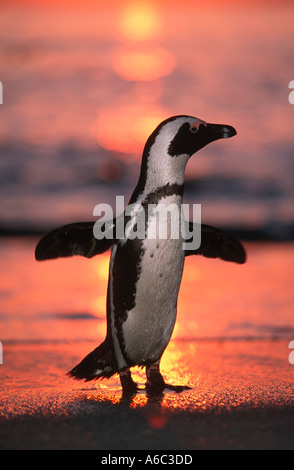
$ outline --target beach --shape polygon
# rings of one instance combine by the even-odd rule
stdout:
[[[107,274],[107,258],[103,261],[104,254],[92,261],[77,258],[42,263],[28,262],[34,248],[34,240],[15,241],[2,239],[2,268],[7,274],[7,296],[17,292],[15,303],[10,300],[10,315],[1,315],[1,330],[3,349],[3,363],[0,367],[1,388],[0,431],[0,449],[150,450],[241,449],[294,449],[294,365],[289,362],[289,343],[294,337],[290,322],[293,299],[287,281],[292,279],[294,245],[290,244],[246,244],[249,265],[238,266],[193,256],[186,264],[180,293],[178,319],[172,340],[163,356],[161,370],[168,383],[189,385],[191,389],[179,394],[167,391],[159,398],[148,397],[144,389],[145,379],[144,370],[133,368],[133,376],[142,390],[131,400],[122,399],[119,379],[117,375],[108,380],[87,382],[76,381],[66,376],[67,371],[102,341],[105,329],[105,320],[102,316],[102,301],[94,302],[91,296],[101,295],[97,287],[107,275],[102,271],[91,278],[92,264],[103,266]],[[207,295],[206,287],[213,289],[206,299],[206,306],[212,312],[209,319],[201,295],[196,296],[197,288]],[[101,317],[81,309],[87,305],[101,305]],[[79,311],[66,307],[71,295],[75,296]],[[87,287],[81,283],[79,291],[76,284],[77,278],[88,280]],[[22,265],[26,270],[26,277],[21,285]],[[69,270],[74,271],[79,269],[64,283]],[[210,323],[211,337],[204,335]],[[24,316],[21,311],[17,299],[22,303]],[[276,259],[276,269],[270,267]],[[106,286],[107,278],[101,288],[102,292]],[[262,281],[262,272],[268,274]],[[40,311],[43,304],[48,310]]]
[[[46,348],[35,346],[28,348],[7,348],[7,357],[19,363],[18,357],[21,353],[26,357],[38,356],[38,378],[25,381],[20,367],[14,369],[14,384],[1,389],[0,449],[11,449],[115,450],[180,450],[215,449],[294,449],[294,410],[293,371],[287,360],[287,344],[282,341],[223,342],[211,341],[198,344],[171,343],[170,348],[181,352],[181,363],[184,367],[186,350],[196,349],[203,360],[202,365],[195,355],[195,369],[187,373],[192,390],[178,394],[167,391],[161,399],[148,399],[144,390],[135,396],[131,402],[122,401],[118,377],[103,383],[74,383],[64,375],[64,366],[70,367],[73,345],[52,345]],[[174,372],[173,377],[183,383],[182,375]],[[143,388],[145,379],[141,378],[139,384]],[[53,363],[55,373],[50,372]],[[85,350],[94,345],[88,344]]]

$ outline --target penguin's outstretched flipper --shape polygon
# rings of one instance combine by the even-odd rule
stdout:
[[[89,258],[102,253],[108,250],[113,245],[114,241],[113,237],[109,238],[105,237],[101,239],[96,239],[93,233],[94,222],[82,222],[65,225],[50,232],[41,239],[38,244],[35,251],[35,259],[40,260],[55,259],[61,257],[70,257],[76,255],[80,255]],[[113,229],[113,223],[111,227]]]
[[[246,261],[246,253],[241,243],[237,240],[218,228],[203,224],[201,224],[201,242],[200,247],[194,250],[185,249],[185,256],[196,255],[202,255],[208,258],[219,258],[226,261],[234,262],[240,264],[244,264]],[[199,234],[200,225],[189,221],[189,232],[197,235],[197,230]]]

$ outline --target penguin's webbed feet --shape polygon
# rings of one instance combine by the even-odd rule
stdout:
[[[171,390],[177,393],[187,390],[191,389],[191,387],[183,385],[174,385],[166,383],[163,378],[159,370],[159,364],[154,364],[146,367],[146,373],[147,377],[146,388],[147,394],[152,395],[158,395],[162,394],[165,389]]]
[[[183,392],[183,391],[187,390],[191,390],[192,388],[188,386],[182,385],[174,385],[166,383],[165,384],[165,388],[173,391],[177,393]]]
[[[130,369],[126,368],[128,369],[121,370],[119,373],[121,383],[123,392],[123,397],[125,398],[134,396],[138,391],[139,389],[137,385],[133,380],[131,374]]]
[[[178,393],[191,389],[191,387],[183,385],[174,385],[166,383],[164,379],[159,370],[159,364],[153,364],[146,367],[147,382],[146,383],[146,391],[148,396],[151,397],[161,396],[165,389],[171,390]],[[120,371],[119,374],[122,387],[122,395],[123,399],[130,399],[137,394],[140,389],[137,384],[133,381],[129,367]]]

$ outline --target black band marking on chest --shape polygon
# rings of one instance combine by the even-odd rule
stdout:
[[[122,327],[127,318],[127,312],[135,308],[136,302],[137,285],[142,269],[142,261],[145,251],[143,240],[136,238],[132,240],[128,239],[123,243],[118,243],[116,250],[115,259],[113,264],[112,277],[112,290],[114,309],[114,323],[122,354],[127,364],[130,366],[132,365],[131,361],[126,352]],[[146,215],[145,222],[145,230],[147,230],[147,226],[148,204],[157,204],[162,198],[174,195],[183,197],[183,185],[173,184],[168,184],[155,190],[149,194],[142,203]]]

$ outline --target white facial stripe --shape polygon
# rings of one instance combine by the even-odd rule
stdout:
[[[207,124],[206,122],[195,117],[187,116],[180,116],[175,119],[165,124],[160,130],[150,150],[147,167],[147,177],[144,192],[140,197],[143,197],[155,188],[163,185],[169,183],[183,184],[184,180],[185,165],[190,157],[190,155],[183,154],[180,158],[172,158],[168,153],[168,148],[171,142],[183,124],[189,123],[191,129],[193,127],[198,130],[199,127],[202,123],[206,128]]]
[[[193,122],[190,126],[190,129],[195,128],[196,128],[198,132],[199,129],[200,124],[201,125],[205,125],[203,126],[207,127],[207,123],[204,121],[197,119],[197,120]]]

